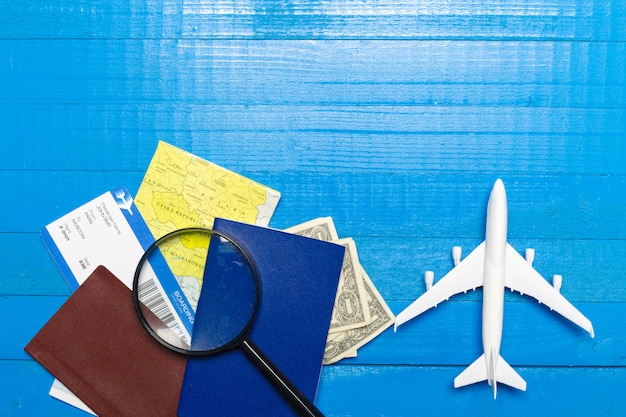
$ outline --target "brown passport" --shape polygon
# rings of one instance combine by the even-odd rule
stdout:
[[[116,277],[101,265],[93,273],[62,306],[26,346],[25,350],[65,385],[96,413],[101,417],[175,417],[186,363],[186,357],[166,349],[151,338],[141,325],[134,310],[131,291]]]

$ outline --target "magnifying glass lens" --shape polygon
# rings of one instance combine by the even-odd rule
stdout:
[[[196,318],[191,346],[193,350],[199,350],[203,351],[220,349],[238,341],[251,323],[257,303],[257,283],[250,265],[238,248],[228,239],[214,235],[211,239],[210,248],[208,253],[199,305],[197,309]]]
[[[156,241],[146,252],[137,269],[134,283],[138,300],[135,305],[142,323],[155,339],[170,348],[191,355],[214,353],[235,346],[245,335],[253,320],[259,300],[259,284],[249,259],[235,243],[227,237],[214,231],[194,228],[174,232]]]

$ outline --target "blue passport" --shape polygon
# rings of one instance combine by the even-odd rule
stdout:
[[[321,370],[323,356],[344,255],[344,247],[335,244],[295,235],[272,229],[216,218],[213,229],[232,235],[248,252],[257,267],[261,288],[260,305],[248,337],[296,386],[310,401],[314,402]],[[209,357],[190,357],[187,363],[178,409],[178,417],[231,416],[294,416],[298,415],[272,384],[238,347]],[[197,334],[202,325],[196,321],[193,338],[203,336]],[[202,293],[197,308],[202,308]],[[200,314],[195,320],[203,320]]]

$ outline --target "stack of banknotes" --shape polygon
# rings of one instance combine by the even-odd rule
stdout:
[[[323,217],[286,229],[286,232],[336,243],[345,247],[345,255],[333,312],[323,362],[326,366],[348,357],[356,357],[358,349],[369,342],[394,323],[395,317],[363,268],[360,263],[355,242],[350,238],[339,239],[332,217]]]

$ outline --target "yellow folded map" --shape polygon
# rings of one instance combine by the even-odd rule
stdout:
[[[263,226],[267,226],[280,198],[280,193],[261,184],[162,141],[160,141],[135,198],[135,203],[156,239],[172,231],[187,227],[212,227],[214,218],[219,217]],[[208,240],[204,237],[185,242],[189,252],[183,256],[164,253],[169,265],[192,305],[196,306],[203,271],[195,266],[198,262],[190,262],[194,257],[206,254]]]

